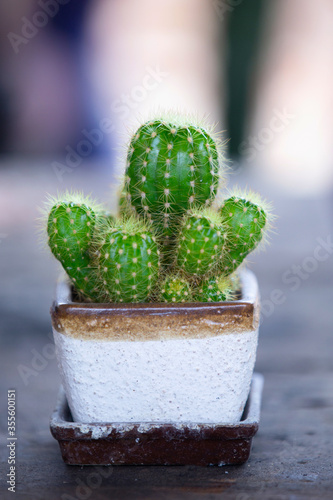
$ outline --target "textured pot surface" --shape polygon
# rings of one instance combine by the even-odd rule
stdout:
[[[235,423],[240,420],[249,391],[255,360],[258,335],[259,304],[257,283],[253,274],[246,270],[242,275],[242,299],[228,303],[200,304],[149,304],[125,305],[72,303],[69,285],[63,282],[59,283],[57,299],[52,308],[52,322],[61,377],[74,420],[85,423],[98,422],[158,422]]]

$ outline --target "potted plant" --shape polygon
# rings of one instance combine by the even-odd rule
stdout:
[[[59,199],[50,199],[47,214],[48,245],[68,275],[58,283],[57,296],[51,311],[54,337],[61,377],[73,420],[85,424],[111,422],[144,425],[165,425],[236,424],[240,420],[249,392],[256,355],[259,321],[259,297],[257,283],[253,274],[241,266],[245,258],[265,239],[271,218],[270,211],[257,195],[237,190],[228,194],[220,206],[214,202],[223,172],[218,140],[203,127],[184,121],[155,119],[142,125],[131,138],[128,150],[125,178],[119,204],[119,215],[111,215],[82,194],[67,193]]]

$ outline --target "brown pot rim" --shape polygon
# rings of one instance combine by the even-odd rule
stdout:
[[[88,340],[139,341],[180,339],[189,338],[202,338],[225,334],[257,330],[259,325],[260,303],[258,285],[255,275],[251,271],[244,269],[240,272],[241,290],[241,299],[228,302],[202,303],[146,303],[138,304],[116,303],[85,303],[73,302],[70,282],[65,277],[61,277],[58,282],[56,292],[56,298],[51,307],[52,324],[55,331],[70,337]]]

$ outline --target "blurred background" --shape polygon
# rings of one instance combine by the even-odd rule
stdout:
[[[329,0],[266,1],[260,0],[172,0],[159,2],[158,9],[152,0],[80,0],[15,0],[1,3],[0,12],[1,43],[0,48],[0,112],[1,120],[0,155],[53,159],[50,167],[64,174],[73,166],[91,163],[92,158],[103,156],[109,160],[109,170],[115,169],[116,151],[126,143],[129,130],[137,125],[138,121],[161,110],[171,108],[194,114],[216,124],[228,141],[228,151],[236,166],[240,161],[246,169],[261,168],[262,173],[275,183],[296,195],[319,194],[332,188],[333,100],[332,92],[333,6]]]
[[[59,267],[38,241],[38,210],[48,193],[55,194],[68,188],[83,189],[113,206],[117,203],[113,186],[123,168],[124,149],[130,134],[141,121],[170,108],[201,117],[224,133],[229,170],[229,185],[250,186],[272,201],[277,218],[268,251],[254,255],[251,264],[259,279],[263,303],[263,316],[257,366],[266,379],[261,429],[252,456],[258,482],[262,476],[270,487],[296,467],[298,453],[307,456],[313,474],[321,478],[316,453],[321,453],[321,464],[331,455],[324,436],[333,423],[332,307],[333,103],[333,6],[332,0],[158,0],[14,0],[0,2],[0,284],[0,360],[5,372],[0,384],[4,394],[10,386],[18,389],[21,440],[21,491],[34,491],[33,481],[42,473],[59,493],[64,482],[75,485],[73,473],[63,469],[56,443],[49,434],[48,419],[54,405],[59,383],[55,357],[43,355],[51,346],[49,309]],[[254,478],[242,478],[244,488]],[[303,425],[290,424],[291,416]]]

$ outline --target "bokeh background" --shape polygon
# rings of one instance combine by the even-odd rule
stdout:
[[[2,388],[0,407],[5,409],[7,388],[17,388],[21,454],[19,491],[28,498],[60,498],[63,492],[74,492],[78,477],[84,480],[84,471],[65,468],[47,426],[60,383],[50,335],[49,309],[59,268],[38,239],[38,209],[48,195],[70,189],[82,189],[114,207],[116,203],[115,186],[124,166],[124,150],[130,133],[142,120],[171,108],[215,123],[226,142],[230,185],[250,186],[272,202],[277,216],[270,248],[251,257],[251,266],[258,276],[264,305],[257,368],[266,378],[261,429],[252,452],[253,477],[244,471],[232,472],[235,482],[220,485],[241,495],[250,488],[264,495],[264,488],[293,491],[298,488],[316,488],[324,499],[330,485],[328,436],[333,424],[332,298],[333,83],[333,5],[331,0],[177,0],[13,0],[0,3],[0,312]],[[157,472],[121,472],[117,470],[94,495],[102,499],[106,491],[125,499],[121,492],[125,488],[128,495],[139,476],[148,499],[151,485],[167,489],[166,479]],[[201,494],[218,472],[201,473],[196,485]],[[177,488],[187,481],[185,473],[180,480],[175,468],[168,480]],[[0,457],[6,471],[6,449],[2,447]],[[6,422],[1,418],[2,437],[6,436]]]
[[[284,189],[296,194],[320,193],[332,187],[332,88],[333,7],[329,0],[312,1],[212,0],[161,1],[157,9],[152,0],[131,1],[85,0],[78,2],[68,0],[16,0],[1,3],[0,20],[1,44],[0,110],[1,122],[0,151],[2,155],[64,159],[68,148],[80,154],[83,164],[100,155],[108,157],[127,140],[128,127],[134,127],[137,121],[157,111],[170,108],[205,116],[223,130],[231,157],[244,162],[247,167],[261,166],[265,174]],[[102,139],[97,135],[90,146],[80,148],[80,141],[88,139],[83,131],[99,130],[102,119],[112,123]]]

